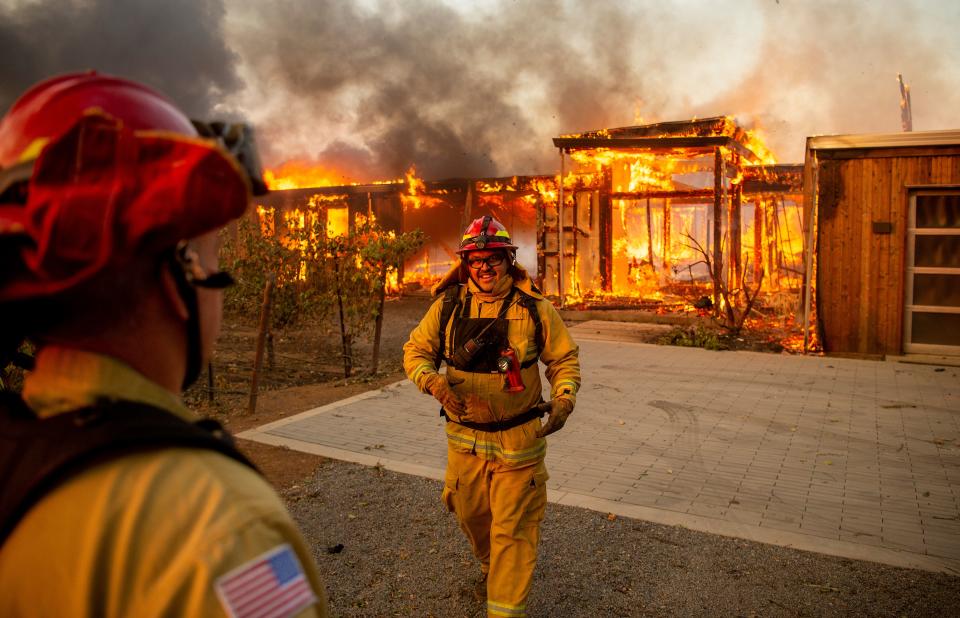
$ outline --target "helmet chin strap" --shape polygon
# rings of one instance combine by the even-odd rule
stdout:
[[[196,288],[189,282],[181,263],[175,258],[170,261],[170,268],[178,291],[187,309],[188,315],[185,326],[187,338],[186,365],[182,387],[184,391],[196,381],[200,374],[202,362],[202,356],[198,298]]]

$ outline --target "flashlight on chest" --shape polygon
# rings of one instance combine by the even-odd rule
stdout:
[[[497,362],[498,371],[504,376],[504,381],[503,390],[506,392],[519,392],[524,391],[525,387],[522,381],[520,364],[516,354],[512,348],[509,346],[501,350]]]

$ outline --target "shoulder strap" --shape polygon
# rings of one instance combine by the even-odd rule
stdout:
[[[510,291],[501,304],[498,314],[497,319],[502,321],[505,317],[507,312],[512,305],[514,297],[519,290],[515,287],[512,287]]]
[[[435,368],[439,369],[440,365],[444,358],[445,353],[446,335],[446,328],[451,318],[455,311],[460,305],[459,295],[460,289],[460,285],[457,284],[448,286],[444,291],[444,295],[441,309],[439,327],[439,348],[434,362]]]
[[[520,303],[527,308],[534,323],[535,331],[535,340],[537,348],[537,357],[538,359],[545,346],[545,342],[541,317],[536,305],[536,298],[526,293],[518,288],[516,288],[520,295]]]
[[[143,404],[119,401],[106,402],[87,408],[42,419],[37,418],[20,397],[9,393],[0,393],[0,475],[4,484],[0,500],[0,546],[34,504],[64,481],[95,464],[135,452],[158,448],[183,447],[216,451],[256,470],[255,466],[236,448],[231,437],[217,422],[210,419],[191,423],[163,410]]]

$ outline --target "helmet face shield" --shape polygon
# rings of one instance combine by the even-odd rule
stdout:
[[[142,84],[90,72],[59,76],[41,82],[22,95],[0,121],[0,248],[11,257],[0,275],[0,302],[58,294],[89,278],[106,267],[139,256],[156,255],[176,247],[179,242],[216,229],[244,214],[251,193],[266,193],[252,129],[248,125],[191,122],[170,100]]]
[[[130,131],[118,120],[99,112],[85,115],[63,135],[53,138],[34,163],[25,203],[0,202],[0,241],[18,243],[20,259],[0,280],[0,301],[17,300],[59,293],[88,279],[111,263],[119,263],[137,256],[157,254],[176,246],[178,242],[218,228],[243,214],[249,200],[249,187],[237,162],[220,148],[207,140],[156,131]]]

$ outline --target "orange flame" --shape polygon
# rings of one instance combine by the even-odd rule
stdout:
[[[747,147],[758,156],[762,164],[767,165],[771,165],[777,163],[776,158],[766,145],[762,129],[758,128],[746,131],[747,141]]]
[[[401,203],[405,209],[418,209],[425,206],[429,207],[437,205],[443,202],[442,198],[428,194],[423,180],[417,176],[415,166],[413,164],[405,174],[405,181],[407,185],[406,191],[400,194]]]
[[[340,186],[352,184],[351,180],[334,168],[319,163],[300,160],[289,160],[274,168],[268,168],[264,170],[264,180],[270,190],[282,190],[334,186]]]

